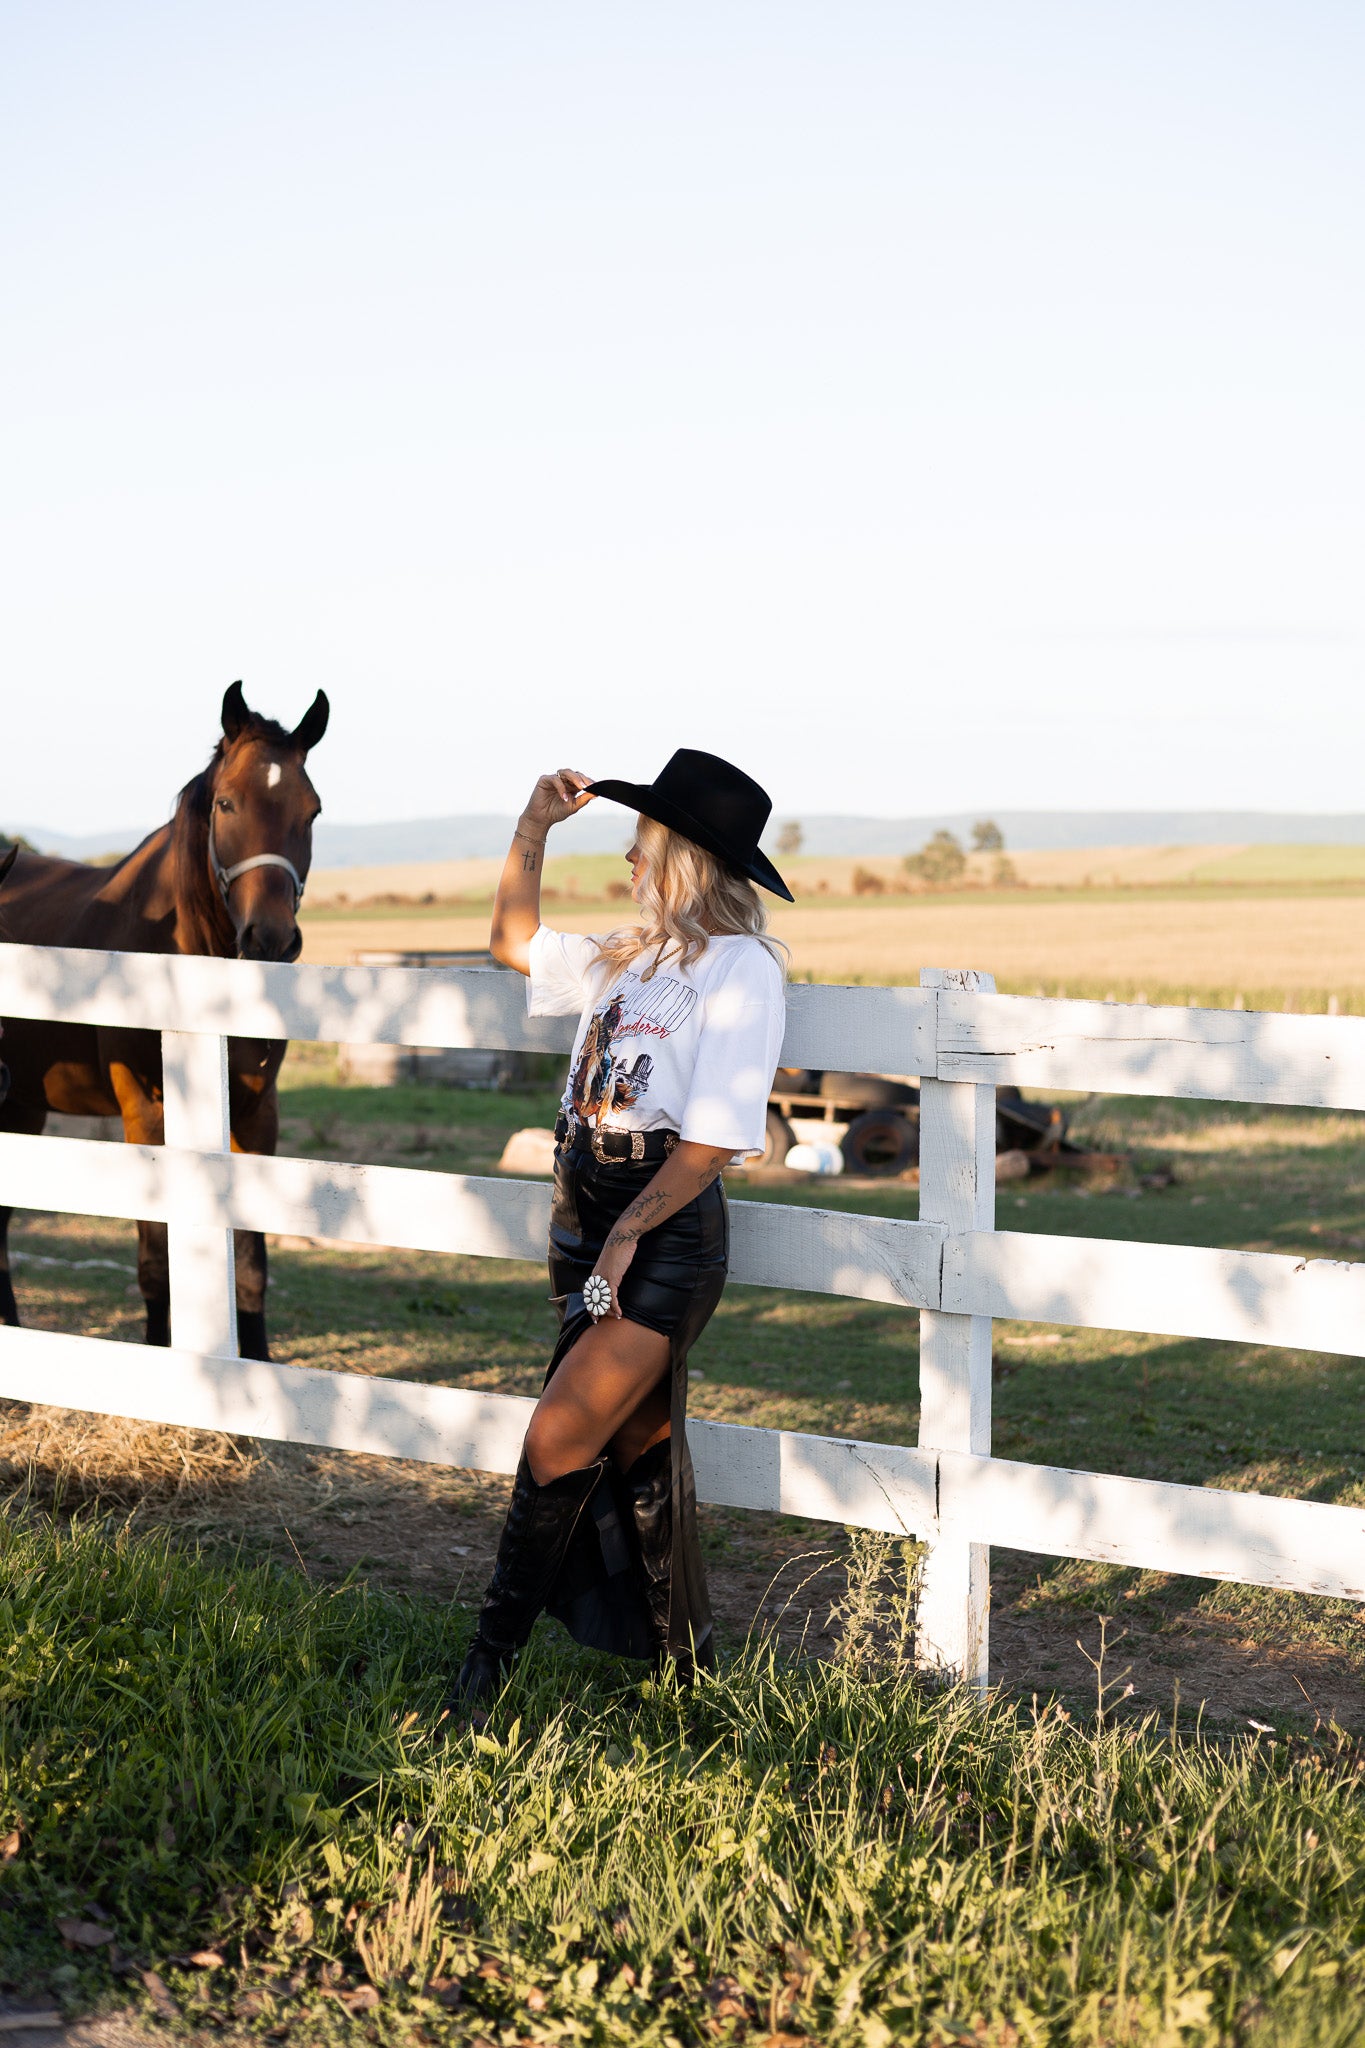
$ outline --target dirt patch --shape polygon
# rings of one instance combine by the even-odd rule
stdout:
[[[54,2008],[31,2000],[28,2004],[7,2006],[0,2002],[0,2019],[4,2024],[2,2038],[6,2048],[163,2048],[169,2037],[164,2026],[158,2026],[134,2015],[120,2014],[71,2021],[55,2025],[46,2017]],[[177,2031],[174,2037],[176,2048],[207,2048],[211,2040],[215,2048],[232,2048],[233,2043],[249,2037],[217,2032],[210,2036],[202,2033]],[[32,2010],[36,2024],[15,2026]]]
[[[1210,1606],[1207,1582],[1168,1577],[1136,1604],[1117,1584],[1102,1637],[1099,1612],[1061,1597],[1038,1599],[1039,1559],[997,1551],[992,1564],[991,1673],[993,1682],[1023,1695],[1057,1693],[1082,1706],[1094,1707],[1100,1676],[1094,1662],[1099,1659],[1111,1703],[1131,1683],[1128,1709],[1184,1718],[1200,1712],[1219,1726],[1330,1721],[1357,1732],[1365,1728],[1365,1688],[1357,1659],[1261,1626],[1253,1639],[1238,1618]]]

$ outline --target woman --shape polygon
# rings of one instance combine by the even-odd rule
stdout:
[[[530,1014],[580,1014],[559,1123],[548,1263],[562,1328],[527,1435],[491,1583],[449,1706],[454,1710],[491,1699],[543,1608],[560,1618],[581,1643],[615,1653],[675,1660],[681,1681],[714,1664],[711,1618],[698,1542],[693,1474],[684,1434],[688,1352],[721,1298],[728,1258],[728,1222],[720,1169],[763,1149],[766,1106],[784,1030],[784,972],[754,882],[793,900],[757,844],[772,805],[758,784],[716,756],[680,749],[652,785],[589,781],[572,770],[541,777],[518,824],[493,907],[492,953],[528,977]],[[628,858],[643,923],[596,938],[553,931],[539,921],[546,833],[596,796],[628,805],[640,814]]]

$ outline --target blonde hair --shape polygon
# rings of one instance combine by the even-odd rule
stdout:
[[[636,841],[644,864],[639,899],[644,926],[620,928],[597,940],[599,960],[615,975],[652,950],[655,956],[640,978],[649,981],[666,958],[684,969],[702,956],[712,936],[745,935],[757,938],[787,976],[787,947],[767,933],[767,912],[754,886],[700,846],[643,814],[637,818]]]

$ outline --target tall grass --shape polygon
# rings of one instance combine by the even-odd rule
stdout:
[[[1121,1688],[1100,1668],[1095,1713],[1083,1726],[1055,1708],[927,1690],[866,1631],[860,1655],[791,1669],[757,1646],[689,1696],[544,1636],[485,1728],[432,1727],[466,1625],[455,1612],[256,1567],[214,1565],[155,1538],[12,1515],[0,1536],[0,1836],[18,1830],[19,1851],[0,1873],[0,1977],[28,1989],[54,1984],[73,2008],[160,1982],[192,2021],[215,2016],[320,2041],[364,2010],[379,2039],[557,2039],[648,2044],[787,2035],[831,2043],[1345,2043],[1362,2038],[1365,1835],[1361,1758],[1343,1736],[1230,1738],[1121,1719]],[[57,1921],[98,1918],[114,1940],[98,1950],[64,1949]]]

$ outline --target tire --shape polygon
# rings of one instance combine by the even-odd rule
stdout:
[[[868,1109],[913,1106],[918,1100],[918,1091],[908,1084],[874,1074],[860,1073],[827,1073],[821,1076],[819,1092],[822,1098],[835,1101],[853,1108]]]
[[[871,1109],[858,1116],[850,1125],[841,1146],[847,1172],[863,1176],[894,1177],[917,1163],[919,1152],[918,1125],[890,1109]]]
[[[789,1122],[776,1109],[769,1107],[766,1114],[765,1131],[765,1147],[759,1163],[763,1166],[783,1166],[787,1153],[796,1143],[795,1134]]]

